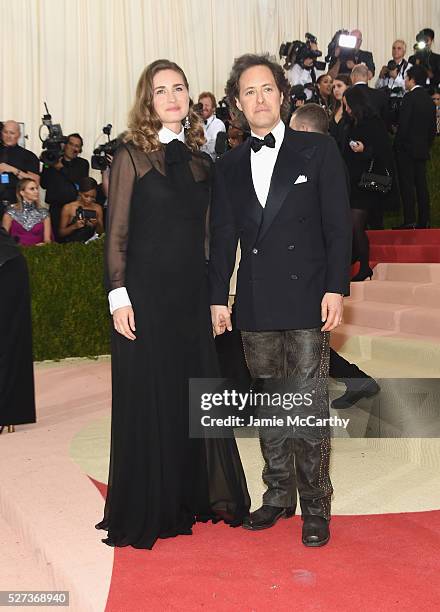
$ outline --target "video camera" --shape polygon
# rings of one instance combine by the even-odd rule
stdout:
[[[302,85],[295,85],[291,87],[290,92],[291,109],[294,111],[297,105],[297,102],[304,102],[307,100],[307,96],[305,92],[305,87]]]
[[[329,62],[334,58],[336,58],[336,48],[339,47],[340,51],[339,58],[341,62],[346,62],[350,60],[355,61],[355,49],[357,41],[356,37],[350,34],[348,30],[342,29],[336,32],[333,37],[328,46],[327,56],[325,57],[325,61]]]
[[[62,156],[63,152],[63,145],[67,142],[67,138],[63,135],[61,125],[52,123],[52,118],[48,110],[46,102],[44,102],[46,113],[42,118],[42,123],[39,129],[39,137],[42,143],[43,150],[40,156],[40,159],[45,166],[54,166]],[[48,136],[44,140],[41,136],[41,131],[43,127],[46,127],[48,131]]]
[[[231,116],[229,107],[226,96],[219,100],[219,101],[217,106],[215,110],[216,117],[220,119],[226,124],[231,121]]]
[[[303,68],[309,68],[303,64],[306,59],[313,59],[313,67],[314,67],[320,70],[325,70],[325,63],[316,61],[318,57],[322,56],[322,52],[317,49],[312,49],[312,44],[317,45],[317,38],[313,35],[309,33],[305,33],[305,42],[303,42],[298,40],[282,43],[279,50],[279,55],[280,59],[284,57],[285,61],[283,68],[288,71],[294,64],[298,64]]]
[[[94,149],[91,159],[91,167],[96,170],[103,171],[109,167],[111,163],[106,156],[114,156],[116,150],[121,143],[121,138],[117,138],[110,140],[110,136],[112,128],[112,124],[108,124],[102,128],[103,133],[107,135],[108,141]]]

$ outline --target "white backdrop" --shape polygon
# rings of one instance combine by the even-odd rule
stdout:
[[[0,64],[1,68],[0,119],[14,119],[25,122],[29,148],[39,153],[38,128],[43,111],[43,100],[47,101],[54,122],[61,122],[64,133],[79,131],[85,138],[84,156],[89,156],[103,125],[113,123],[115,135],[124,129],[138,76],[145,65],[160,57],[172,59],[182,66],[190,81],[191,94],[196,97],[201,90],[211,90],[220,98],[223,94],[224,84],[234,58],[242,53],[268,51],[276,55],[281,41],[303,39],[306,30],[316,35],[324,55],[335,31],[341,28],[362,30],[364,41],[362,47],[373,52],[377,70],[391,57],[391,46],[394,38],[404,38],[410,51],[417,32],[424,27],[432,27],[440,40],[440,0],[0,0]]]

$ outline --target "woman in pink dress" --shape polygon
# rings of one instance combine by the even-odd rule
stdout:
[[[27,246],[40,245],[51,242],[51,224],[48,210],[44,209],[39,206],[39,191],[37,183],[33,180],[29,178],[23,178],[17,184],[17,203],[8,207],[3,217],[2,226],[23,246]]]

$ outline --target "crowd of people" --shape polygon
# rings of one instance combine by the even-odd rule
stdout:
[[[363,35],[359,29],[349,33],[357,40],[351,53],[335,44],[328,65],[328,71],[318,70],[315,57],[306,57],[290,66],[286,74],[292,88],[290,92],[290,115],[302,104],[316,103],[326,110],[329,120],[329,132],[336,140],[345,160],[350,177],[354,240],[353,259],[361,261],[360,280],[369,275],[367,229],[383,229],[383,210],[403,210],[403,223],[399,228],[425,228],[430,226],[430,200],[426,177],[426,164],[434,135],[440,133],[440,56],[431,51],[435,31],[426,27],[416,38],[424,41],[425,48],[406,59],[406,42],[400,39],[393,42],[390,61],[381,69],[373,87],[368,84],[374,78],[376,70],[372,53],[361,49]],[[53,163],[42,165],[37,156],[19,145],[20,127],[16,121],[7,121],[2,125],[0,151],[0,215],[4,215],[2,226],[24,246],[40,245],[53,241],[60,242],[85,241],[103,233],[108,191],[108,169],[102,171],[102,181],[99,185],[88,179],[90,170],[89,162],[80,156],[84,141],[79,133],[68,134],[59,158]],[[230,109],[218,106],[213,92],[203,91],[194,107],[203,122],[205,141],[201,148],[214,161],[227,150],[241,144],[250,134]],[[372,192],[359,186],[361,175],[370,169],[370,173],[389,175],[391,188],[386,193]],[[39,187],[45,189],[45,204],[40,206]],[[316,53],[317,42],[310,43],[310,54]]]
[[[272,527],[280,518],[294,516],[298,498],[303,520],[302,541],[305,546],[322,546],[329,542],[332,486],[329,473],[330,442],[327,376],[359,378],[360,382],[334,408],[351,406],[355,397],[368,397],[378,392],[377,383],[329,349],[329,333],[342,323],[343,297],[349,294],[351,262],[359,259],[360,269],[353,282],[371,277],[366,227],[383,227],[384,198],[398,198],[398,175],[404,201],[404,228],[429,226],[429,199],[426,183],[426,163],[436,127],[436,111],[425,84],[436,76],[415,60],[404,72],[405,90],[394,135],[394,154],[389,134],[388,109],[383,93],[367,85],[376,70],[370,53],[360,51],[361,32],[354,32],[360,45],[350,60],[336,49],[328,71],[316,79],[317,99],[291,101],[289,85],[281,65],[264,55],[245,54],[234,61],[225,89],[230,113],[227,126],[215,115],[216,101],[211,92],[201,92],[197,106],[190,103],[188,81],[181,67],[167,60],[156,60],[142,71],[124,138],[112,159],[109,186],[104,179],[100,190],[108,203],[105,269],[112,322],[112,426],[109,486],[103,520],[96,527],[107,531],[106,545],[152,548],[157,539],[190,533],[195,521],[219,520],[254,531]],[[60,157],[40,170],[38,158],[18,145],[19,127],[13,120],[3,124],[0,166],[3,193],[2,274],[23,263],[10,236],[24,245],[43,245],[52,240],[85,242],[104,231],[104,213],[97,182],[89,176],[89,163],[80,157],[83,143],[78,132],[68,136]],[[245,475],[233,435],[223,426],[219,437],[189,437],[188,379],[211,379],[220,376],[213,338],[233,329],[228,291],[240,240],[241,256],[234,315],[250,376],[270,394],[288,390],[315,396],[308,413],[322,424],[293,434],[285,425],[260,429],[266,490],[260,508],[251,513]],[[282,418],[280,405],[261,411],[264,419]],[[206,262],[206,223],[210,208],[209,258]],[[39,184],[45,189],[48,209],[39,205]],[[415,192],[420,216],[415,224]]]

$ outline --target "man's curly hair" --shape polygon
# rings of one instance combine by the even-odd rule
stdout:
[[[265,54],[245,54],[235,59],[225,89],[225,91],[230,108],[233,115],[238,118],[245,129],[249,129],[249,126],[243,113],[238,108],[236,104],[236,99],[239,98],[239,82],[242,74],[248,69],[255,66],[264,66],[270,69],[272,73],[278,89],[283,95],[283,102],[281,106],[281,118],[286,122],[288,118],[290,107],[290,100],[289,98],[290,86],[284,72],[283,68],[267,53]]]

